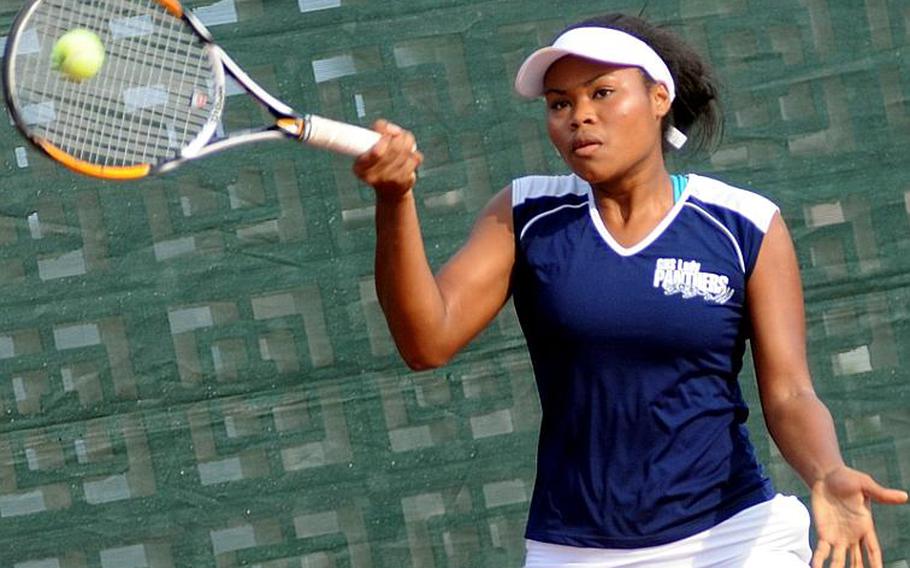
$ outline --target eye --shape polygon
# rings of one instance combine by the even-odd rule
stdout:
[[[568,107],[569,105],[568,101],[564,99],[553,99],[548,102],[548,108],[552,111],[557,111],[562,110]]]
[[[593,98],[597,99],[604,98],[608,97],[614,92],[613,89],[606,87],[600,87],[595,90]]]

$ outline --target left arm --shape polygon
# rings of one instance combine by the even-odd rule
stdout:
[[[853,566],[862,566],[862,547],[866,550],[872,568],[882,568],[881,554],[871,517],[870,500],[897,505],[908,501],[906,492],[882,488],[869,476],[846,466],[840,453],[833,421],[827,407],[816,397],[807,363],[804,306],[797,259],[790,236],[780,215],[776,214],[762,244],[756,264],[747,284],[749,312],[753,327],[752,348],[762,407],[768,429],[783,456],[812,490],[812,506],[818,539],[812,566],[820,568],[830,555],[832,568],[844,566],[848,555],[853,557]]]

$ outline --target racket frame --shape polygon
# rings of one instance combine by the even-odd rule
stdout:
[[[212,65],[212,85],[213,105],[207,121],[196,137],[169,158],[165,158],[155,163],[141,163],[123,166],[112,166],[92,163],[73,156],[41,136],[32,132],[16,103],[14,68],[22,37],[22,31],[43,0],[30,0],[29,4],[22,8],[14,20],[8,39],[3,59],[4,96],[13,121],[31,143],[44,153],[73,171],[93,177],[112,180],[129,180],[169,172],[189,161],[249,143],[291,138],[320,147],[355,156],[369,149],[379,137],[378,133],[356,126],[337,122],[311,114],[305,115],[298,114],[288,105],[272,95],[257,83],[215,42],[212,34],[192,11],[184,10],[177,0],[154,0],[172,16],[183,20],[202,42]],[[261,128],[235,132],[220,138],[215,136],[226,102],[226,75],[230,75],[245,91],[275,117],[275,123]],[[356,140],[352,143],[338,143],[316,132],[314,124],[318,124],[336,136],[348,135]]]

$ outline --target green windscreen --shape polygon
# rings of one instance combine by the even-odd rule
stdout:
[[[524,341],[511,305],[461,354],[439,370],[412,373],[399,360],[373,290],[373,194],[350,173],[351,160],[285,142],[246,146],[183,167],[170,175],[135,183],[102,182],[73,174],[40,155],[5,121],[0,147],[0,568],[388,568],[521,567],[524,549],[523,531],[533,482],[539,406]],[[298,109],[365,125],[384,116],[413,130],[426,157],[416,194],[431,263],[438,268],[464,241],[480,208],[515,176],[566,171],[547,139],[541,103],[518,100],[510,86],[521,59],[572,21],[610,11],[640,13],[677,31],[710,60],[724,84],[725,138],[714,154],[685,154],[673,161],[674,171],[704,173],[763,194],[778,202],[794,237],[805,282],[810,362],[817,391],[832,411],[846,460],[889,486],[910,487],[910,23],[907,0],[570,0],[223,0],[190,5],[229,54],[270,92]],[[779,491],[808,499],[808,490],[783,461],[762,424],[751,363],[740,378],[753,410],[749,426],[758,452]],[[875,508],[887,568],[910,567],[910,507]],[[260,126],[268,115],[231,84],[223,124],[226,132]],[[0,22],[7,30],[22,1],[0,0]]]

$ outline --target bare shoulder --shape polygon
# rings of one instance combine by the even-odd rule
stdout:
[[[495,194],[481,211],[477,221],[479,221],[486,217],[493,217],[507,224],[510,229],[512,226],[512,189],[511,185],[507,185]]]
[[[507,185],[492,197],[478,215],[467,241],[442,270],[440,276],[445,280],[450,280],[454,274],[457,279],[464,281],[494,279],[507,279],[514,262],[514,233],[512,211],[512,196],[511,187]]]
[[[454,256],[443,266],[435,277],[446,308],[446,326],[449,331],[446,353],[455,353],[472,338],[490,323],[509,298],[511,283],[511,275],[515,261],[515,245],[511,206],[511,191],[508,186],[495,195],[481,211],[467,240]]]
[[[766,274],[771,275],[778,274],[782,271],[790,272],[795,271],[798,279],[798,266],[793,242],[786,224],[779,211],[775,211],[769,218],[768,227],[763,240],[756,265],[756,271],[759,275]]]

